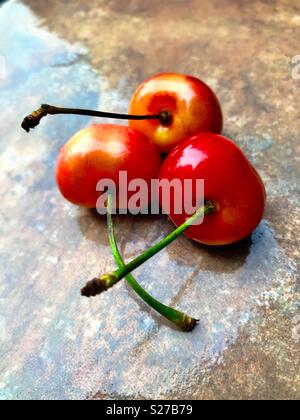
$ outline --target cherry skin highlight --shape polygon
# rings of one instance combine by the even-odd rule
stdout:
[[[168,153],[183,140],[189,136],[203,132],[222,133],[223,121],[221,106],[214,92],[204,83],[200,80],[194,77],[173,73],[163,73],[155,76],[147,80],[139,86],[132,99],[129,110],[129,114],[157,114],[166,113],[165,121],[158,120],[136,121],[129,121],[130,126],[137,129],[142,132],[154,142],[162,153]]]
[[[216,210],[204,218],[203,224],[195,225],[186,230],[185,235],[192,240],[208,245],[225,245],[235,243],[249,236],[261,222],[264,213],[266,194],[263,182],[256,170],[237,145],[230,140],[220,135],[204,133],[187,139],[174,149],[166,159],[162,166],[160,173],[160,178],[169,180],[178,179],[182,180],[187,179],[193,180],[193,201],[197,199],[196,194],[195,179],[204,179],[204,200],[213,202]],[[180,226],[190,216],[185,213],[175,215],[173,202],[174,191],[172,195],[170,218],[176,226]]]
[[[58,186],[63,196],[69,201],[77,205],[89,208],[95,208],[100,193],[96,191],[97,182],[103,179],[111,179],[118,187],[119,183],[119,171],[127,171],[128,182],[134,179],[141,179],[146,181],[150,189],[151,179],[157,179],[161,163],[161,157],[155,145],[143,134],[132,128],[107,124],[93,125],[77,133],[61,150],[58,158],[56,170],[56,178]],[[127,208],[128,202],[120,202],[117,198],[118,208]],[[135,193],[128,192],[128,200]]]

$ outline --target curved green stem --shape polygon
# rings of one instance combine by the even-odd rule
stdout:
[[[134,270],[143,264],[166,247],[178,238],[190,227],[194,224],[202,217],[214,212],[216,208],[212,202],[208,201],[205,205],[199,208],[193,216],[192,216],[170,234],[129,263],[121,267],[117,270],[111,273],[108,273],[87,283],[85,287],[81,291],[83,295],[88,297],[97,295],[107,290],[113,286]]]
[[[167,306],[163,304],[150,295],[137,281],[132,274],[127,274],[125,277],[128,283],[133,290],[139,295],[142,300],[168,320],[175,324],[185,331],[190,331],[197,325],[197,320],[191,317],[184,313],[173,308]],[[112,206],[108,205],[107,214],[108,226],[109,240],[112,252],[115,260],[119,268],[122,269],[126,266],[123,260],[118,247],[115,236],[113,220],[111,212],[111,207]]]

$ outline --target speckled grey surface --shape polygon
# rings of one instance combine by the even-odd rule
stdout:
[[[29,0],[21,2],[12,0],[0,7],[0,102],[1,106],[0,179],[0,268],[0,399],[145,398],[202,398],[215,399],[300,398],[299,225],[299,109],[300,81],[292,78],[292,57],[299,54],[300,12],[298,1],[133,1],[46,1]],[[154,314],[122,283],[98,299],[86,300],[80,297],[79,290],[85,280],[114,266],[106,238],[105,221],[92,212],[75,208],[64,201],[56,190],[54,176],[55,159],[59,148],[74,133],[91,122],[88,118],[66,117],[51,117],[28,136],[19,126],[22,117],[44,102],[125,112],[131,94],[138,83],[151,74],[170,69],[199,76],[213,86],[222,102],[225,115],[225,132],[237,141],[262,174],[268,193],[268,203],[265,219],[250,240],[232,247],[219,249],[200,247],[183,238],[137,271],[137,277],[146,288],[165,303],[174,305],[201,319],[199,326],[189,335],[176,330]],[[128,260],[170,231],[172,225],[162,217],[117,218],[117,235],[124,254]]]

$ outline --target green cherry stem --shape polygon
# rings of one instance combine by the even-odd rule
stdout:
[[[41,119],[49,115],[77,115],[108,118],[114,119],[137,120],[159,120],[161,124],[166,125],[170,122],[171,114],[167,111],[163,111],[157,115],[133,115],[114,113],[105,112],[92,110],[81,109],[65,108],[58,107],[46,104],[43,104],[39,109],[33,112],[29,115],[25,117],[21,125],[24,130],[28,132],[32,129],[39,125]]]
[[[188,219],[179,227],[166,237],[129,263],[120,267],[114,272],[105,274],[88,282],[81,292],[83,296],[89,297],[98,295],[112,287],[134,270],[136,269],[162,250],[178,238],[190,227],[194,224],[202,217],[214,212],[215,211],[215,207],[213,203],[208,200],[203,207],[202,205],[195,213],[195,214]]]
[[[198,321],[184,313],[173,308],[167,306],[163,304],[150,295],[137,281],[132,274],[127,274],[125,277],[127,281],[130,286],[140,297],[146,303],[164,317],[176,325],[184,331],[191,331],[196,325]],[[125,267],[125,263],[123,260],[118,247],[115,235],[112,213],[111,212],[111,197],[108,198],[109,203],[107,209],[107,222],[108,226],[109,240],[112,252],[115,260],[119,268],[122,269]]]

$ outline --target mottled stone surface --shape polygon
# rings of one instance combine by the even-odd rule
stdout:
[[[21,2],[11,0],[0,7],[0,120],[2,139],[0,143],[0,268],[0,399],[87,398],[193,398],[223,399],[300,398],[299,215],[300,81],[292,78],[292,57],[300,54],[300,1],[201,0],[134,0],[48,1],[28,0]],[[54,178],[55,158],[59,148],[74,132],[90,123],[88,118],[51,117],[29,136],[18,127],[22,117],[43,102],[120,111],[125,111],[131,94],[139,82],[154,73],[167,70],[192,74],[206,80],[216,91],[223,105],[225,117],[225,133],[237,141],[262,174],[268,193],[268,203],[265,219],[250,240],[233,247],[219,249],[200,247],[183,238],[136,272],[137,276],[146,288],[165,303],[174,305],[200,318],[200,324],[190,335],[177,331],[155,315],[122,283],[100,298],[88,301],[79,296],[79,290],[85,280],[114,266],[108,245],[104,220],[89,211],[77,209],[64,201],[56,190]],[[117,218],[117,235],[124,254],[128,260],[171,230],[171,224],[163,217]]]

